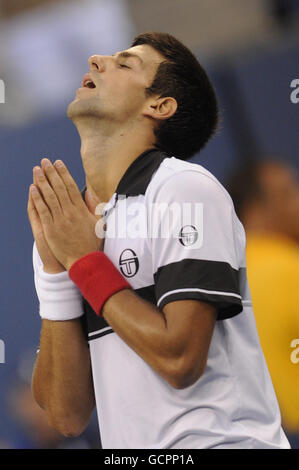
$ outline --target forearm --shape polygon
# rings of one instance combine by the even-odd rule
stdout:
[[[133,292],[130,285],[104,253],[95,252],[89,254],[74,262],[69,271],[69,276],[80,290],[82,295],[89,303],[98,315],[102,315],[117,334],[161,376],[170,384],[177,388],[188,386],[200,377],[203,371],[206,363],[208,348],[216,317],[216,307],[193,299],[181,301],[171,302],[163,307],[163,312],[154,305],[146,301]]]
[[[130,289],[126,289],[120,291],[108,299],[103,308],[102,314],[106,320],[116,333],[162,377],[170,383],[181,368],[181,364],[184,354],[184,349],[176,335],[173,334],[167,323],[165,315],[155,306],[144,300],[137,295]]]
[[[84,337],[80,321],[78,319],[67,321],[51,321],[43,319],[42,324],[40,347],[33,374],[32,385],[34,397],[47,414],[50,424],[64,435],[76,435],[81,433],[88,423],[92,411],[94,407],[94,397],[91,370],[89,350]]]

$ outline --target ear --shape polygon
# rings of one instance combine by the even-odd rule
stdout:
[[[169,119],[173,115],[174,115],[177,109],[178,105],[176,100],[172,97],[162,97],[153,99],[148,102],[144,111],[144,116],[149,117],[158,121],[161,120],[165,120]]]

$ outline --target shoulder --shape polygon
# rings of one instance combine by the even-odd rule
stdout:
[[[151,181],[145,194],[147,207],[159,209],[163,204],[167,204],[168,208],[175,210],[179,206],[184,210],[184,203],[190,203],[189,208],[192,214],[201,206],[200,210],[203,214],[205,226],[210,234],[212,231],[219,233],[220,231],[233,234],[234,243],[243,250],[246,242],[246,238],[244,228],[236,214],[233,202],[228,192],[215,176],[201,165],[171,157],[163,160]]]
[[[184,161],[174,157],[168,157],[163,160],[147,188],[146,194],[151,200],[162,199],[171,199],[176,200],[192,198],[207,200],[211,202],[219,202],[227,205],[233,208],[233,203],[229,194],[223,186],[213,174],[199,164]]]

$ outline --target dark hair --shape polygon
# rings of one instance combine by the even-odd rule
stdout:
[[[145,90],[148,95],[157,94],[162,97],[170,96],[176,99],[178,106],[176,113],[169,119],[161,122],[155,131],[156,139],[156,146],[166,153],[182,159],[188,159],[195,153],[202,149],[216,130],[218,122],[218,104],[213,87],[206,73],[190,50],[174,37],[166,33],[149,32],[138,35],[134,40],[131,47],[144,44],[152,47],[167,59],[160,64],[155,77],[150,87]]]

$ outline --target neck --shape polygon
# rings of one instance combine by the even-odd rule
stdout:
[[[81,139],[81,153],[82,161],[86,177],[86,186],[97,195],[101,202],[107,202],[111,197],[115,191],[119,182],[126,171],[131,164],[138,156],[149,148],[154,147],[154,143],[155,139],[152,130],[142,128],[136,129],[120,128],[108,132],[101,128],[101,130],[98,122],[97,127],[87,126],[86,130],[81,125],[78,129]]]

